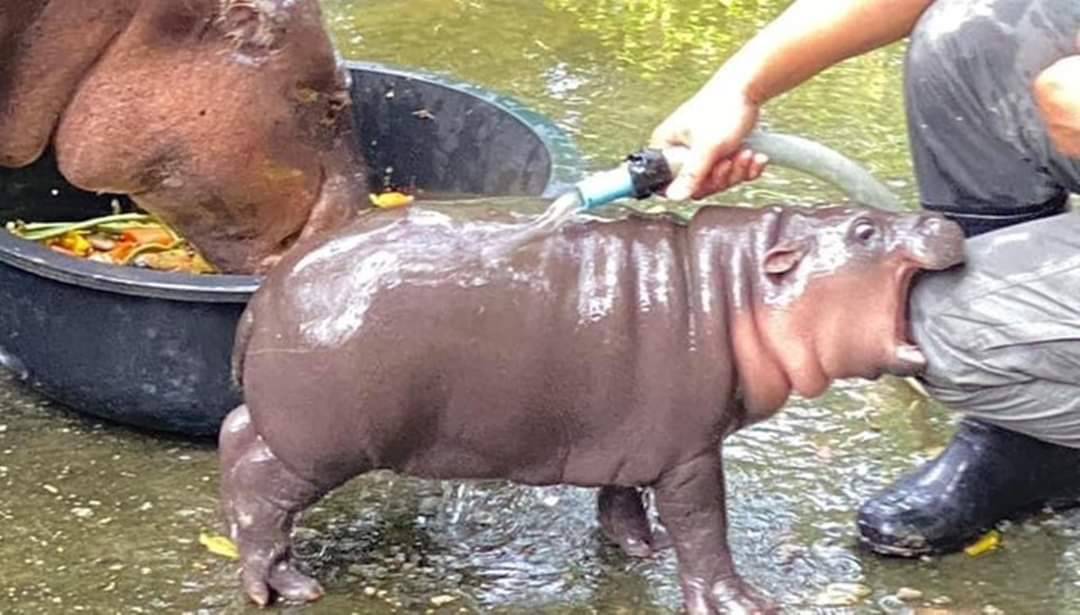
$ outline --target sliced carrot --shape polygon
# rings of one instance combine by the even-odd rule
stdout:
[[[142,245],[156,244],[166,246],[170,245],[174,242],[174,238],[168,231],[163,228],[157,227],[137,227],[135,228],[125,229],[122,234],[123,238]]]
[[[118,263],[122,263],[126,262],[131,253],[138,245],[136,242],[125,237],[125,238],[118,242],[116,246],[111,250],[108,253],[114,262]]]

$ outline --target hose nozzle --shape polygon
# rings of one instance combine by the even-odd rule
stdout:
[[[644,199],[659,193],[670,184],[681,167],[686,152],[685,148],[673,148],[665,150],[646,148],[629,155],[624,164],[614,169],[593,174],[577,184],[582,208],[587,210],[598,208],[620,199],[629,198]]]

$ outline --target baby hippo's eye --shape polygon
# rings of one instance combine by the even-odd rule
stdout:
[[[877,227],[873,222],[866,220],[859,220],[852,226],[852,236],[857,240],[863,243],[867,243],[876,237],[877,233]]]

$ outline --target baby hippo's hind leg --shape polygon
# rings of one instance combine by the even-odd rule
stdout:
[[[219,449],[219,461],[222,469],[233,467],[239,459],[247,450],[258,436],[251,423],[249,411],[245,405],[241,405],[228,414],[220,430],[218,439]]]
[[[628,556],[644,558],[649,557],[657,550],[663,549],[670,544],[665,535],[654,537],[642,498],[643,494],[639,489],[631,487],[605,486],[600,489],[597,501],[599,522],[604,535],[619,546]]]
[[[219,436],[219,454],[221,465],[221,501],[230,536],[238,546],[242,568],[242,582],[245,593],[260,606],[266,606],[271,600],[271,590],[287,600],[306,602],[317,600],[323,593],[321,586],[314,580],[297,571],[291,558],[291,531],[297,515],[324,495],[329,489],[312,483],[296,475],[277,458],[254,428],[246,406],[240,406],[227,417]]]

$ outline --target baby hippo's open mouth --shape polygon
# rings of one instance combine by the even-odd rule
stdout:
[[[926,368],[927,362],[925,355],[910,338],[909,327],[908,300],[913,279],[920,272],[921,268],[912,264],[912,266],[903,267],[898,273],[893,295],[895,320],[895,336],[893,344],[893,356],[888,371],[896,376],[910,376],[920,372]]]
[[[895,336],[891,363],[888,369],[890,373],[900,376],[910,376],[926,370],[927,362],[925,355],[911,339],[909,331],[909,298],[913,282],[921,273],[945,270],[964,263],[964,238],[960,227],[955,223],[935,217],[924,217],[918,224],[922,242],[908,256],[897,272],[894,285],[895,317]]]

